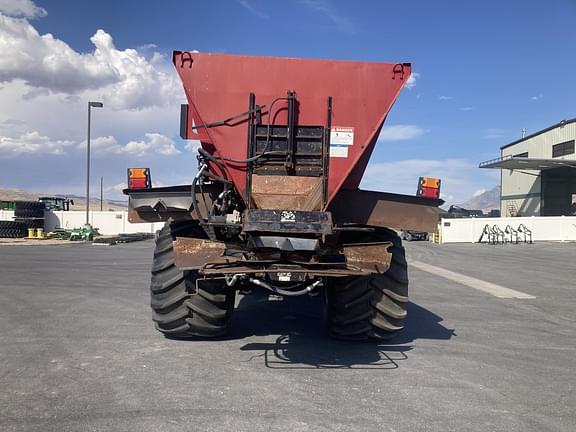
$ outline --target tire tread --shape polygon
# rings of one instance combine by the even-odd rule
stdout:
[[[367,276],[335,278],[333,286],[327,288],[327,305],[328,329],[330,334],[337,338],[351,340],[386,340],[392,338],[403,329],[407,313],[406,308],[408,300],[408,272],[404,249],[400,238],[395,232],[387,229],[380,229],[376,234],[381,240],[393,242],[388,251],[391,255],[390,267],[386,273]]]
[[[233,311],[235,291],[225,285],[224,281],[212,283],[203,288],[199,288],[197,293],[194,292],[196,279],[200,276],[197,271],[183,271],[177,268],[174,261],[173,240],[178,236],[192,235],[196,237],[201,237],[203,232],[201,227],[193,222],[180,222],[168,224],[158,232],[151,272],[151,282],[150,286],[151,298],[152,318],[156,329],[167,337],[176,339],[205,338],[217,337],[226,334],[229,329],[230,319]]]

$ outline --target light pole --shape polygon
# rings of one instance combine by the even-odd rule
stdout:
[[[103,211],[103,176],[101,176],[100,181],[100,211]]]
[[[87,140],[87,168],[86,172],[87,176],[86,181],[86,225],[89,225],[89,214],[90,202],[89,204],[90,196],[90,139],[91,117],[91,107],[99,108],[103,108],[103,103],[99,102],[88,102],[88,117]]]

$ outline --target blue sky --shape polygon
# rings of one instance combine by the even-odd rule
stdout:
[[[188,181],[195,171],[195,156],[178,137],[178,107],[183,96],[169,61],[172,49],[245,54],[413,63],[414,86],[404,90],[390,115],[363,182],[363,187],[413,194],[419,174],[442,177],[446,201],[459,202],[498,183],[499,173],[476,169],[478,162],[498,156],[500,146],[518,138],[523,127],[530,133],[575,115],[576,87],[573,76],[576,60],[572,52],[576,36],[576,0],[551,0],[547,2],[507,1],[372,1],[356,2],[333,0],[274,1],[255,0],[202,1],[60,1],[0,0],[0,99],[5,101],[0,108],[0,186],[56,193],[81,193],[83,186],[83,141],[85,137],[85,102],[93,97],[105,100],[105,108],[94,113],[95,176],[104,175],[109,195],[117,197],[128,165],[151,165],[156,183],[171,184]],[[35,177],[26,173],[33,168]]]

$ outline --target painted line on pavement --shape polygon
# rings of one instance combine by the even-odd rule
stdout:
[[[498,285],[472,277],[461,274],[432,265],[417,261],[410,261],[409,264],[418,269],[432,274],[487,293],[499,298],[524,299],[532,299],[536,298],[535,296]]]

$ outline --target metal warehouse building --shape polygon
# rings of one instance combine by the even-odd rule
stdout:
[[[479,168],[490,168],[501,169],[501,213],[502,217],[519,216],[547,216],[576,215],[576,155],[575,151],[576,131],[576,119],[564,120],[559,123],[501,147],[501,158],[481,163]]]

